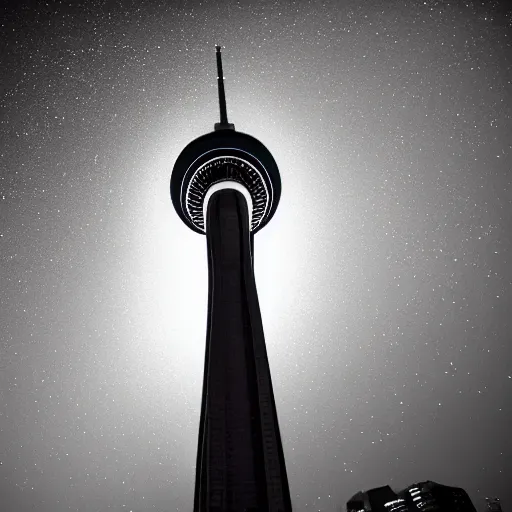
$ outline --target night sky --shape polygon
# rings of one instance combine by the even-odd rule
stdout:
[[[184,146],[219,121],[214,44],[222,45],[229,122],[267,145],[280,169],[283,187],[280,205],[271,223],[255,236],[255,271],[294,511],[336,511],[357,491],[388,484],[396,490],[426,479],[465,488],[480,512],[486,496],[500,496],[504,509],[512,508],[512,87],[512,17],[501,2],[394,1],[110,2],[96,1],[5,4],[0,9],[0,488],[3,512],[191,511],[192,507],[206,329],[207,283],[206,238],[187,229],[173,209],[168,188],[172,167]]]

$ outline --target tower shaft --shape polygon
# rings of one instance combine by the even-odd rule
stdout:
[[[196,473],[194,512],[219,511],[258,511],[291,512],[291,503],[268,361],[252,263],[252,238],[249,231],[249,220],[246,200],[240,192],[231,189],[214,192],[208,204],[206,233],[207,237],[209,277],[208,318],[202,403]]]

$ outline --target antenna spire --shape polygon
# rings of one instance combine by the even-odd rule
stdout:
[[[220,123],[215,123],[214,128],[216,130],[229,129],[234,130],[234,124],[228,123],[227,114],[225,94],[224,85],[224,79],[222,67],[221,52],[221,46],[216,44],[217,75],[218,85],[219,102],[220,110]]]

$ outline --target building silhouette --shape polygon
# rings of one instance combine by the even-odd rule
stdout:
[[[404,499],[396,494],[387,484],[386,486],[375,488],[365,492],[359,492],[352,497],[347,504],[347,512],[399,512],[407,510],[407,506]]]
[[[354,495],[347,503],[347,512],[448,512],[477,512],[466,492],[460,488],[446,486],[430,481],[424,481],[410,486],[396,494],[389,486],[376,488],[365,492],[361,491]]]
[[[254,275],[254,234],[267,224],[274,214],[281,195],[281,182],[277,165],[268,149],[254,137],[236,131],[227,118],[220,46],[216,46],[220,119],[213,131],[194,140],[186,146],[175,162],[171,177],[171,197],[175,210],[184,223],[195,232],[206,235],[208,260],[208,313],[203,388],[196,467],[194,511],[291,511],[291,502]]]

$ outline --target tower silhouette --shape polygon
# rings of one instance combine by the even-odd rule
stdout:
[[[208,258],[208,311],[204,374],[195,481],[194,512],[213,511],[291,511],[291,502],[254,275],[254,234],[267,224],[275,213],[281,195],[281,183],[277,164],[268,149],[254,137],[237,131],[227,118],[220,46],[216,46],[220,119],[213,131],[194,140],[185,147],[175,162],[171,177],[171,197],[175,210],[184,223],[195,232],[206,235]]]

